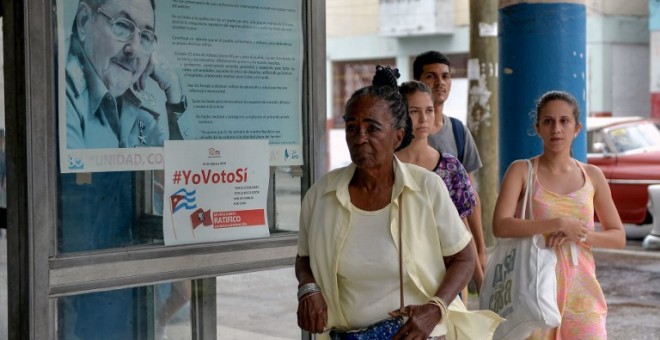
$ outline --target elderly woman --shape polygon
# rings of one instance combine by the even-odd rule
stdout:
[[[300,232],[295,270],[299,283],[298,323],[301,328],[313,333],[323,333],[328,330],[346,331],[364,328],[392,315],[403,315],[405,322],[394,335],[393,339],[443,339],[449,328],[449,339],[456,328],[462,328],[458,323],[446,328],[446,321],[452,317],[446,302],[452,303],[451,307],[469,315],[462,318],[474,321],[461,330],[480,339],[488,339],[500,319],[488,312],[468,312],[456,296],[471,278],[476,259],[470,244],[471,236],[464,226],[440,177],[420,167],[400,162],[393,152],[409,143],[407,104],[396,88],[397,71],[378,66],[373,85],[356,91],[348,101],[345,112],[346,139],[353,164],[330,172],[310,188],[302,203]],[[400,312],[401,291],[406,305]]]

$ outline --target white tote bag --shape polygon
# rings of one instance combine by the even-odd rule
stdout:
[[[543,235],[536,235],[525,238],[498,238],[497,243],[489,254],[482,288],[480,292],[480,309],[490,309],[507,320],[497,328],[493,339],[517,340],[527,338],[536,328],[552,328],[560,325],[561,319],[556,300],[556,293],[557,287],[555,270],[557,259],[553,250],[545,248],[545,241]],[[533,219],[531,199],[532,199],[533,169],[531,161],[527,160],[529,171],[522,209],[521,218],[525,218],[526,207],[529,203],[529,219]]]

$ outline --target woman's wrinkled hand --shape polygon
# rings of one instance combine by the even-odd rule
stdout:
[[[390,312],[390,316],[395,317],[400,315],[407,316],[408,319],[399,331],[393,336],[392,340],[411,340],[416,339],[423,340],[427,339],[433,330],[442,319],[444,317],[437,306],[430,304],[425,304],[423,305],[410,305],[405,307],[403,314],[398,310]]]
[[[322,333],[327,323],[327,305],[323,295],[319,292],[313,292],[302,297],[299,303],[297,312],[298,326],[302,329],[312,333]]]

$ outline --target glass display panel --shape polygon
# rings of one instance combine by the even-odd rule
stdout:
[[[156,340],[165,339],[186,339],[190,337],[192,333],[190,307],[190,303],[192,295],[192,280],[183,280],[154,286],[155,290],[154,302],[155,310],[154,335]]]
[[[275,187],[275,195],[274,199],[275,209],[275,220],[271,229],[271,235],[295,231],[296,233],[299,229],[299,221],[301,202],[301,181],[302,169],[299,167],[278,167],[276,170],[272,179]]]
[[[157,216],[146,210],[145,206],[153,207],[154,203],[153,198],[145,199],[144,181],[147,176],[142,172],[98,172],[94,173],[81,173],[59,174],[58,250],[62,253],[89,251],[149,244],[163,244],[162,229],[162,217]]]
[[[192,294],[191,289],[191,281],[187,280],[156,285],[85,294],[59,298],[57,302],[58,310],[57,339],[134,339],[138,340],[185,339],[193,339],[191,323],[190,302]]]
[[[60,174],[59,179],[58,249],[60,253],[69,253],[148,245],[163,246],[163,170],[136,172],[105,172]],[[300,211],[302,171],[300,167],[285,167],[273,167],[270,180],[268,222],[271,236],[297,231]]]
[[[61,254],[149,245],[163,246],[163,210],[170,198],[164,196],[164,160],[163,145],[166,140],[217,139],[268,139],[271,172],[266,219],[270,232],[296,231],[299,211],[302,152],[302,17],[302,0],[288,0],[266,6],[255,0],[237,0],[198,2],[182,5],[175,1],[156,2],[145,0],[117,1],[57,0],[53,2],[57,48],[55,53],[59,151],[57,248]],[[262,46],[258,53],[251,45]]]
[[[57,300],[58,312],[57,339],[138,339],[142,340],[181,339],[193,339],[191,300],[193,293],[193,281],[185,280],[149,286],[78,295],[60,298]],[[201,299],[216,299],[217,339],[293,339],[300,338],[300,330],[297,326],[296,307],[297,309],[296,291],[297,281],[292,267],[219,276],[215,278],[216,296],[202,296]]]

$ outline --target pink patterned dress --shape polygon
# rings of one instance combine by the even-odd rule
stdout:
[[[562,317],[561,325],[557,328],[536,330],[529,339],[557,339],[570,340],[607,339],[606,324],[607,307],[604,295],[596,277],[594,258],[590,247],[583,243],[577,244],[569,242],[555,248],[557,259],[556,273],[557,277],[557,300],[560,313]],[[582,164],[576,161],[582,172],[586,182],[580,189],[565,195],[556,194],[544,188],[540,183],[535,175],[533,190],[533,211],[534,219],[545,220],[565,216],[573,216],[587,222],[588,229],[594,231],[594,207],[593,202],[594,188]],[[538,157],[534,161],[535,174],[538,166]]]

